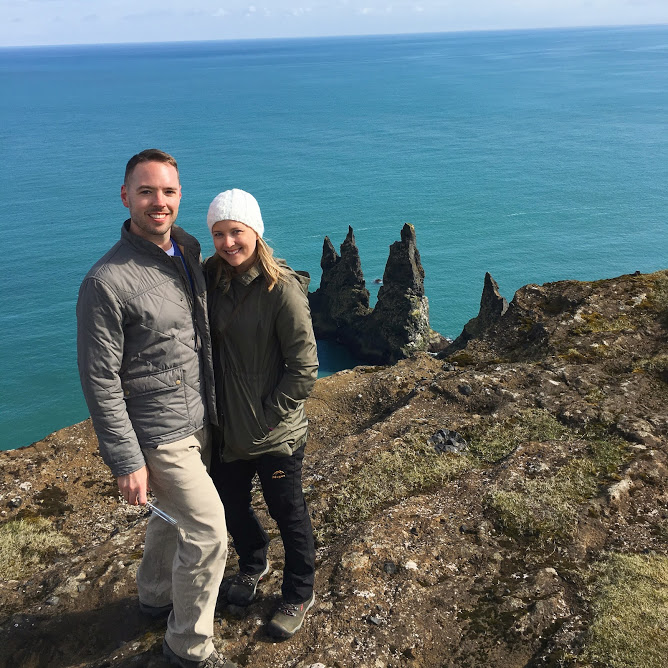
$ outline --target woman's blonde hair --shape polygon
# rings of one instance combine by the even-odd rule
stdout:
[[[272,291],[279,281],[285,281],[288,275],[285,269],[279,265],[273,256],[273,251],[262,238],[258,236],[256,245],[257,257],[254,265],[258,265],[265,278],[268,292]],[[214,260],[216,269],[215,284],[219,284],[222,278],[223,284],[223,293],[227,292],[235,272],[232,266],[216,254]]]

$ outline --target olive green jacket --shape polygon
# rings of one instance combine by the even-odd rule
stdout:
[[[227,462],[242,459],[251,459],[264,454],[288,456],[304,443],[308,425],[303,405],[317,378],[318,365],[317,352],[307,295],[309,279],[297,273],[282,263],[288,272],[288,281],[281,281],[269,292],[263,275],[257,265],[240,275],[234,277],[227,293],[223,293],[222,282],[214,286],[216,270],[214,258],[207,260],[205,267],[208,289],[208,303],[213,352],[222,459]]]

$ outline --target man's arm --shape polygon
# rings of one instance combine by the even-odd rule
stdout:
[[[79,372],[83,391],[98,439],[101,456],[116,478],[125,477],[136,473],[145,466],[145,460],[127,412],[119,373],[123,357],[124,344],[123,315],[120,302],[113,291],[106,283],[95,278],[88,278],[82,283],[77,304],[77,344]],[[143,486],[139,482],[140,498],[145,498],[147,486],[146,481]],[[137,481],[129,485],[137,497]],[[119,488],[123,491],[119,480]]]

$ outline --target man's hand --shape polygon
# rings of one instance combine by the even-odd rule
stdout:
[[[147,492],[150,491],[148,469],[144,465],[141,469],[126,475],[118,477],[117,481],[119,489],[126,502],[132,505],[145,505],[147,501]]]

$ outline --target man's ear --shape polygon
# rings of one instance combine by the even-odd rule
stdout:
[[[127,208],[129,208],[129,205],[127,197],[127,191],[124,183],[121,187],[121,198],[123,205]]]

